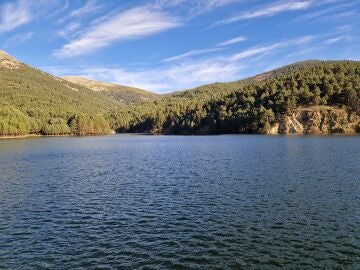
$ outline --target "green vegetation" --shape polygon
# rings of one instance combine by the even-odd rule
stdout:
[[[14,59],[0,54],[0,59],[5,56],[7,63],[14,63],[9,67],[0,65],[0,136],[14,136],[30,134],[59,135],[73,134],[84,135],[100,134],[109,133],[110,129],[103,115],[111,110],[115,110],[122,105],[118,102],[110,98],[83,87],[55,77],[20,63]],[[89,124],[88,129],[71,129],[70,123],[74,122],[73,119],[80,119],[79,123],[85,122]]]
[[[80,136],[84,135],[101,134],[107,134],[111,131],[108,123],[102,115],[88,116],[90,115],[83,114],[79,114],[81,115],[76,115],[69,120],[70,129],[72,134],[75,134]]]
[[[235,133],[267,133],[277,123],[286,116],[292,115],[298,108],[321,105],[340,108],[348,113],[344,122],[355,121],[355,129],[360,130],[358,120],[360,116],[360,62],[344,61],[312,61],[298,63],[251,78],[231,83],[216,83],[190,90],[160,97],[150,94],[149,100],[141,98],[128,97],[126,102],[118,100],[123,98],[126,92],[123,88],[121,96],[114,96],[121,93],[110,84],[90,81],[97,84],[96,89],[90,90],[86,84],[60,79],[20,63],[6,55],[0,55],[0,60],[6,60],[6,66],[0,61],[0,136],[13,136],[31,134],[58,135],[84,135],[107,134],[113,130],[120,132],[143,132],[173,134],[212,134]],[[135,89],[128,89],[132,94]]]
[[[28,134],[36,128],[36,121],[32,121],[32,119],[17,109],[11,106],[4,106],[0,108],[0,136],[16,136]]]
[[[291,115],[297,108],[318,105],[327,105],[337,107],[342,107],[349,112],[349,117],[360,114],[360,63],[348,61],[331,62],[311,61],[292,65],[267,73],[265,77],[260,75],[246,80],[230,83],[208,85],[174,95],[155,102],[128,107],[109,113],[107,117],[113,128],[120,132],[143,132],[177,134],[213,134],[236,133],[265,133],[285,115]],[[260,80],[258,76],[265,78]]]
[[[49,135],[64,135],[71,134],[72,132],[69,126],[66,121],[62,118],[56,117],[58,118],[52,118],[44,125],[43,130],[42,130],[44,134]]]

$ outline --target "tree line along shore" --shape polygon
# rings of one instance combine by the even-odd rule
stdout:
[[[160,134],[238,134],[319,133],[349,133],[360,132],[360,62],[352,61],[307,61],[291,65],[243,80],[229,83],[218,83],[202,86],[191,90],[165,95],[159,95],[152,100],[126,104],[120,102],[107,95],[94,91],[83,86],[53,76],[20,63],[16,68],[0,67],[0,137],[34,135],[79,135],[101,135],[116,132],[128,132]],[[304,127],[296,129],[297,122]]]

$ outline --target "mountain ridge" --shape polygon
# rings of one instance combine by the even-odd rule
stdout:
[[[0,51],[0,136],[13,136],[31,134],[56,135],[85,135],[106,134],[114,130],[118,132],[143,132],[173,134],[212,134],[235,133],[349,133],[360,131],[360,61],[302,61],[238,81],[205,85],[185,91],[160,95],[140,89],[75,77],[60,78],[23,63],[4,52]],[[134,97],[134,93],[151,96],[143,98]]]
[[[117,114],[119,120],[113,124],[120,131],[142,132],[174,134],[213,134],[236,133],[257,133],[286,134],[290,133],[301,134],[315,133],[319,134],[340,133],[352,133],[360,131],[360,61],[303,61],[274,70],[272,74],[266,78],[258,79],[254,76],[243,80],[226,83],[216,83],[198,87],[187,91],[176,93],[163,99],[157,104],[144,104],[134,108],[135,112],[128,113],[123,111]],[[293,128],[296,122],[300,123],[303,128]],[[128,118],[136,120],[127,122]]]
[[[79,76],[63,76],[61,78],[72,83],[85,87],[92,90],[103,94],[116,100],[126,104],[137,103],[145,102],[154,100],[160,97],[160,95],[152,92],[134,87],[126,86],[113,83],[98,81]]]

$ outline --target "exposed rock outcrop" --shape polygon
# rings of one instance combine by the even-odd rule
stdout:
[[[303,108],[299,108],[290,116],[285,116],[269,130],[268,134],[323,134],[346,133],[355,133],[360,131],[360,116],[355,114],[350,114],[344,109],[326,106],[312,106],[314,107]]]

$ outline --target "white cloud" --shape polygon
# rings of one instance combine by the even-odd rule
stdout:
[[[31,21],[32,19],[31,5],[30,5],[29,1],[23,0],[19,0],[17,1],[10,2],[3,4],[0,8],[0,34],[11,31],[14,29]]]
[[[189,57],[217,52],[225,50],[225,48],[224,47],[238,43],[246,40],[248,39],[242,36],[241,36],[219,43],[216,47],[212,48],[202,49],[192,50],[185,53],[167,58],[161,61],[163,62],[167,62],[178,61]]]
[[[97,0],[87,0],[85,4],[81,7],[72,11],[68,16],[63,17],[60,21],[61,22],[63,22],[69,19],[74,18],[78,19],[80,17],[84,16],[88,14],[94,13],[98,11],[104,7],[100,4],[99,4]],[[66,8],[68,7],[66,6],[65,6]]]
[[[358,10],[356,9],[352,9],[354,10],[351,10],[339,13],[333,15],[325,16],[327,17],[323,17],[320,19],[324,21],[335,20],[339,20],[339,19],[343,20],[344,18],[351,17],[355,17],[359,15]]]
[[[108,67],[96,67],[92,68],[86,67],[82,67],[80,72],[74,69],[67,70],[65,69],[59,69],[52,67],[46,69],[59,75],[72,75],[81,76],[97,80],[111,82],[131,86],[135,86],[144,89],[155,91],[161,93],[177,90],[191,88],[197,85],[217,81],[233,80],[237,79],[242,66],[236,63],[223,62],[213,59],[179,63],[168,66],[153,69],[137,70],[132,70],[120,68]]]
[[[68,24],[62,30],[58,32],[58,35],[62,37],[67,39],[77,37],[75,36],[79,33],[81,26],[81,24],[77,22],[72,22]]]
[[[69,6],[70,5],[69,0],[66,0],[64,4],[61,9],[61,11],[65,11]]]
[[[313,40],[316,37],[310,36],[305,36],[300,38],[299,38],[271,44],[271,45],[259,47],[254,47],[233,55],[231,58],[232,61],[237,61],[245,59],[251,57],[261,55],[265,55],[274,51],[282,48],[286,48],[290,46],[299,46],[309,42]]]
[[[77,38],[71,41],[53,54],[57,57],[71,57],[90,53],[107,46],[111,45],[112,43],[126,40],[142,38],[151,35],[159,33],[166,30],[180,26],[181,24],[177,18],[171,16],[164,12],[152,9],[146,6],[127,10],[103,20],[89,28]]]
[[[227,24],[236,22],[242,20],[255,19],[253,18],[266,17],[273,16],[287,11],[291,11],[302,10],[306,9],[311,6],[312,3],[309,1],[281,1],[273,4],[249,11],[244,12],[232,17],[216,22],[215,25]]]
[[[354,28],[350,25],[344,25],[336,27],[336,31],[341,32],[351,32],[353,29]]]
[[[57,0],[13,0],[0,5],[0,34],[10,32],[15,29],[19,27],[29,23],[34,20],[44,15],[51,9],[55,9],[60,2]]]
[[[334,37],[327,39],[324,41],[323,40],[323,44],[327,45],[331,45],[337,43],[341,41],[348,41],[352,39],[352,37],[348,35],[341,35],[343,36]]]
[[[240,36],[229,40],[227,40],[218,44],[218,46],[227,46],[242,42],[247,40],[247,38],[242,36]]]
[[[224,50],[224,48],[211,48],[209,49],[205,49],[193,50],[180,55],[175,56],[164,59],[163,62],[166,62],[177,61],[187,57],[199,55],[206,54],[213,52],[216,52]]]
[[[210,12],[218,8],[235,3],[241,2],[244,0],[190,0],[192,1],[186,0],[155,0],[152,2],[152,6],[162,9],[171,8],[177,7],[177,9],[181,9],[190,15],[190,17],[196,16],[205,13]]]
[[[268,46],[252,48],[239,53],[233,55],[231,58],[232,61],[237,61],[262,54],[266,54],[280,48],[281,47],[281,43],[276,43]]]
[[[219,56],[207,57],[204,59],[184,59],[182,58],[175,62],[168,62],[161,64],[155,68],[145,68],[137,67],[137,69],[131,68],[107,67],[81,67],[65,70],[50,68],[46,69],[61,76],[68,75],[85,76],[92,79],[113,82],[120,84],[138,87],[162,93],[174,90],[187,89],[203,84],[219,81],[228,81],[237,80],[243,78],[246,73],[245,68],[251,66],[251,72],[254,72],[254,64],[262,65],[259,59],[268,55],[273,56],[277,53],[283,53],[289,48],[302,48],[302,46],[312,41],[315,37],[308,36],[287,40],[263,46],[251,48],[234,54]]]
[[[349,8],[352,8],[358,4],[354,1],[355,2],[344,3],[343,4],[341,0],[340,1],[324,2],[314,2],[314,6],[320,6],[320,5],[336,3],[337,4],[329,7],[330,8],[321,9],[311,12],[310,12],[299,17],[294,19],[293,22],[297,23],[302,22],[324,21],[328,20],[334,17],[339,17],[339,14],[349,14],[349,12],[353,12],[355,10],[349,10]],[[354,13],[350,14],[351,15]]]
[[[69,17],[76,17],[83,16],[83,15],[95,12],[102,8],[102,5],[98,4],[96,0],[88,0],[83,7],[80,8],[75,10],[70,13]]]
[[[205,11],[210,11],[217,8],[227,5],[237,2],[241,2],[238,0],[198,0],[197,3],[197,9]]]

